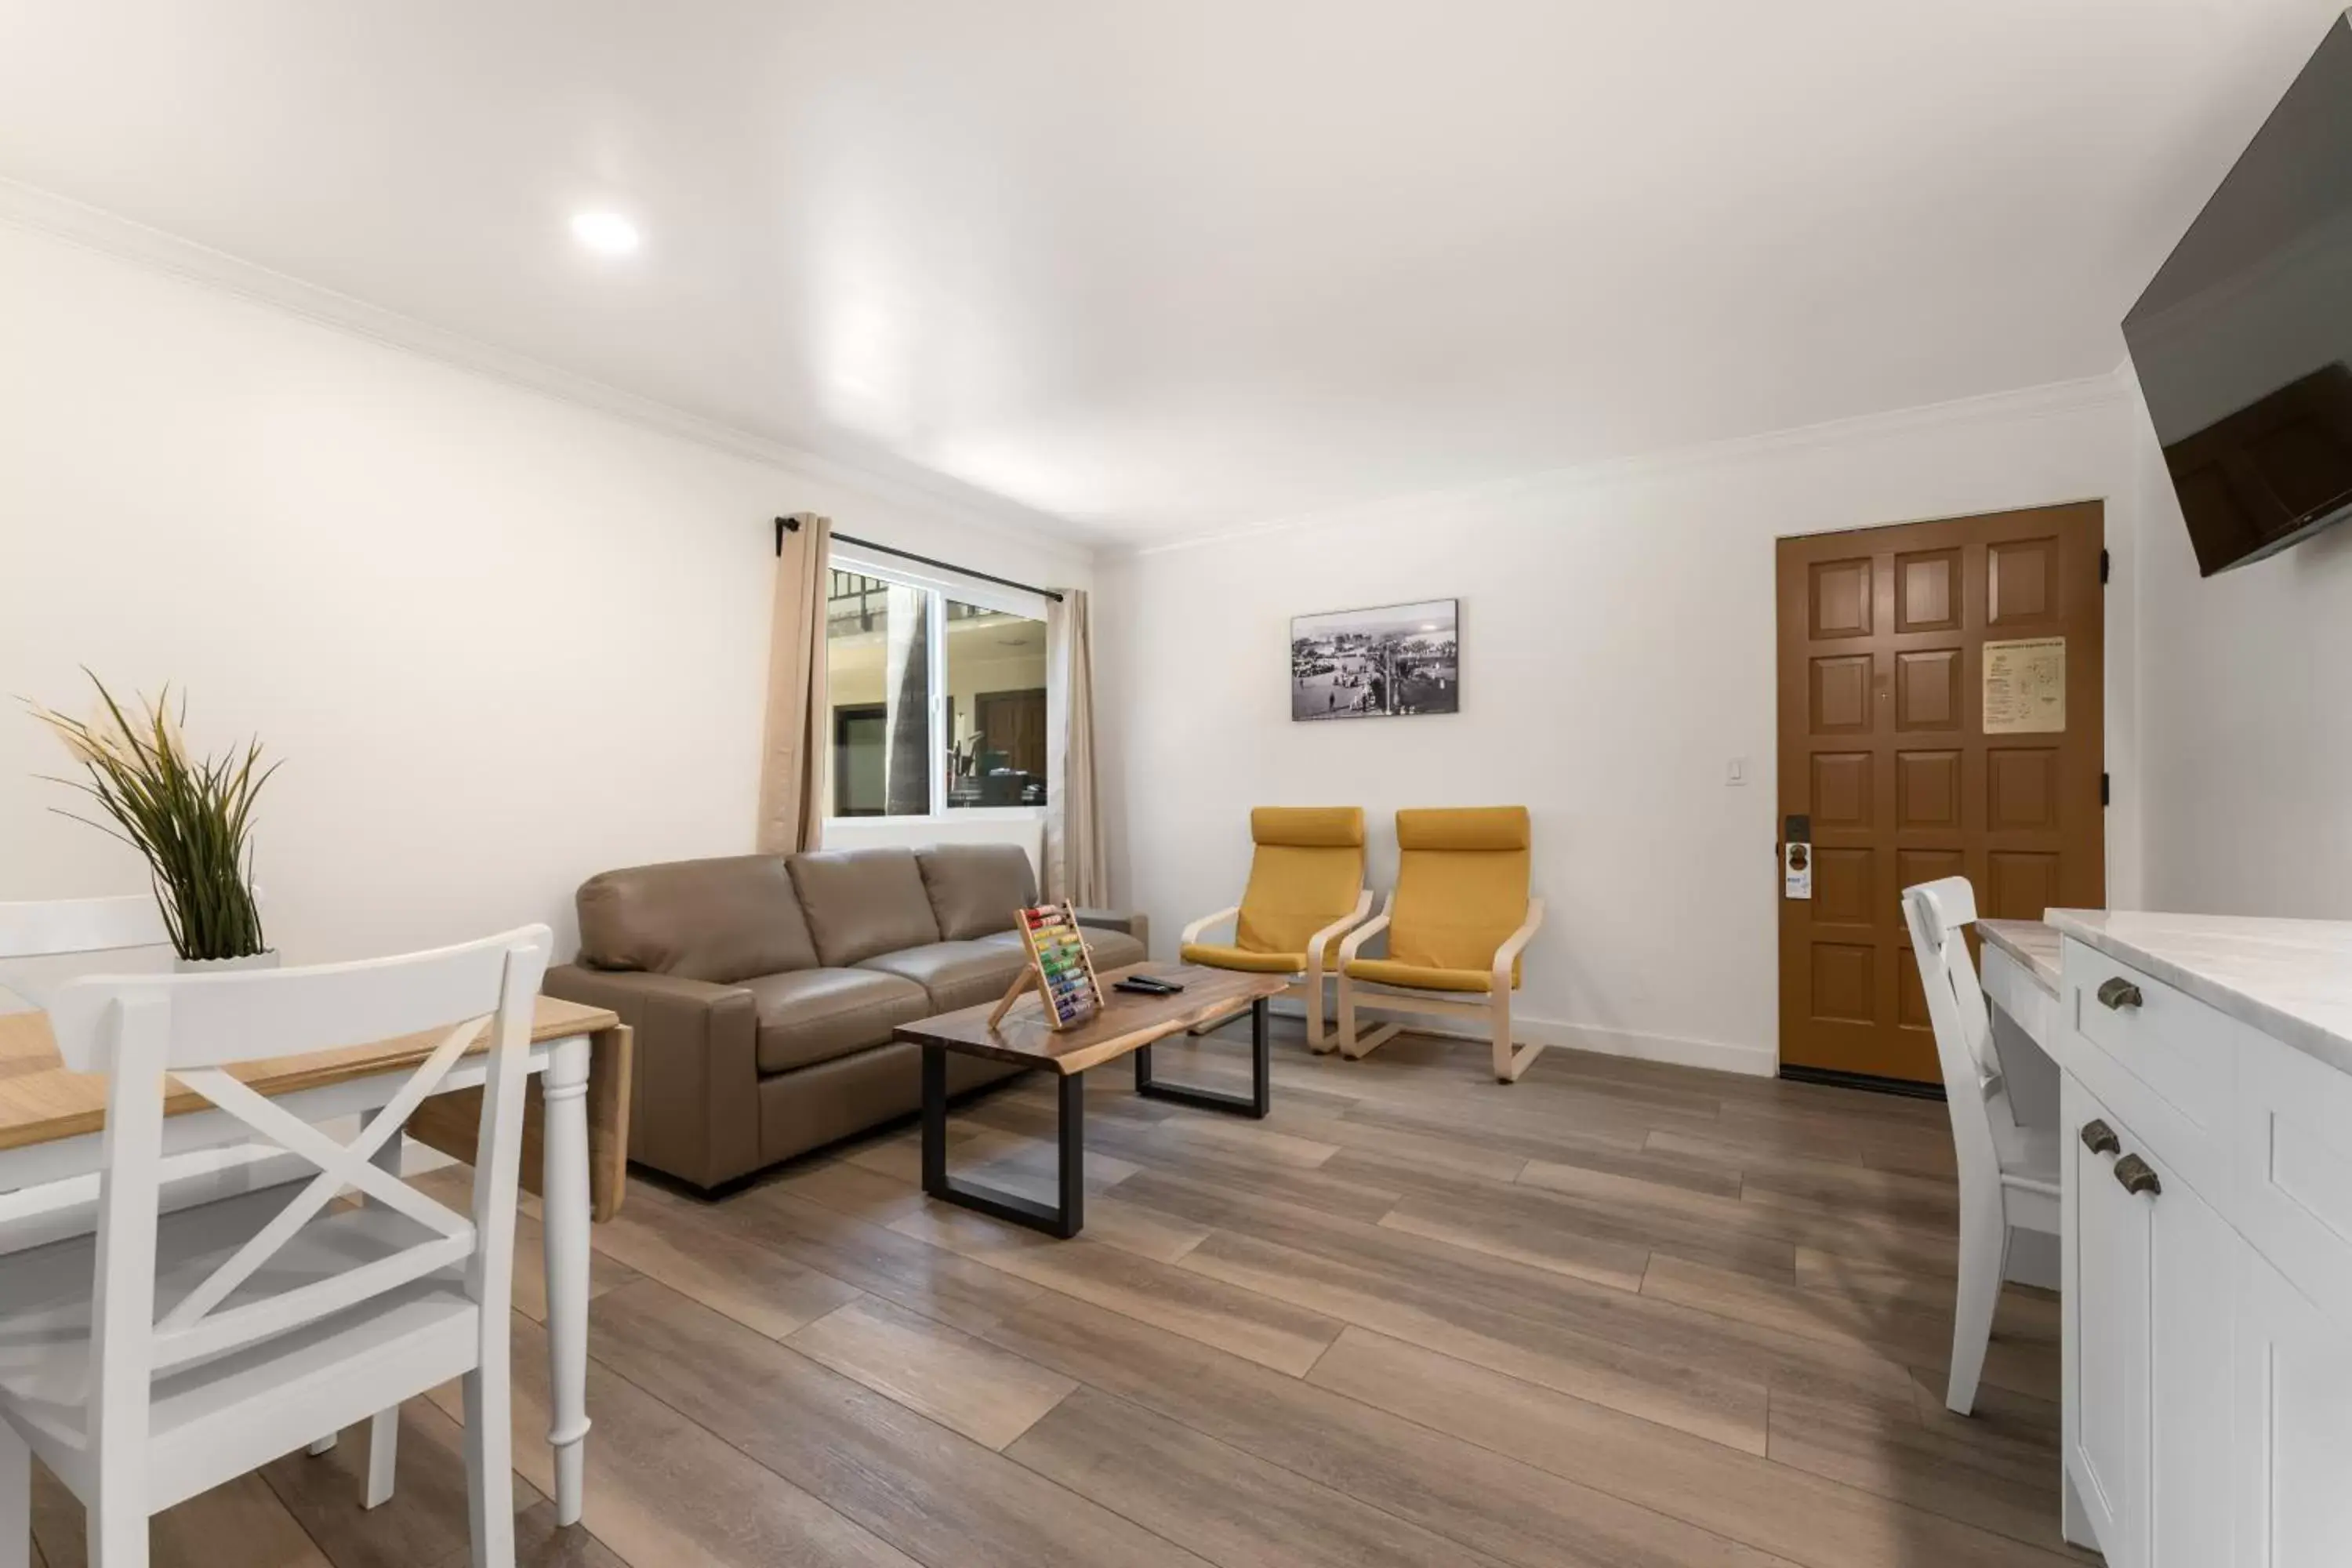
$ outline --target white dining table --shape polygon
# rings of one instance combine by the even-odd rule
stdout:
[[[597,1038],[614,1038],[622,1083],[612,1088],[625,1107],[628,1033],[608,1011],[542,996],[537,1004],[527,1071],[539,1080],[541,1187],[551,1384],[549,1442],[553,1450],[554,1500],[560,1523],[572,1524],[582,1517],[584,1497],[590,1226],[601,1205],[593,1190],[589,1089]],[[9,1251],[92,1229],[103,1151],[105,1079],[64,1068],[42,1013],[0,1014],[0,1229]],[[385,1105],[408,1081],[434,1041],[417,1037],[232,1068],[250,1086],[312,1124],[366,1115]],[[205,1189],[209,1197],[243,1184],[257,1187],[315,1171],[280,1169],[293,1155],[248,1158],[254,1135],[248,1125],[183,1089],[167,1100],[163,1150],[178,1172],[211,1168],[221,1179]],[[479,1047],[454,1067],[435,1093],[436,1099],[480,1089],[486,1078],[484,1052]],[[602,1213],[618,1205],[617,1190],[603,1198]]]

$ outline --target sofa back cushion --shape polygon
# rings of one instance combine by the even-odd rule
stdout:
[[[935,942],[942,939],[913,851],[900,847],[856,850],[807,852],[791,857],[787,865],[819,957],[827,966],[846,966],[877,954]]]
[[[583,963],[599,969],[647,971],[729,984],[757,975],[816,967],[818,956],[782,857],[755,855],[658,864],[601,873],[582,885],[576,896]]]
[[[944,941],[969,940],[1015,928],[1015,910],[1036,902],[1036,880],[1026,851],[1015,844],[964,844],[934,846],[917,849],[916,856],[927,895]]]

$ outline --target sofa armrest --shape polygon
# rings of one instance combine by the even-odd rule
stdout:
[[[609,1008],[635,1031],[635,1064],[628,1157],[700,1187],[709,1189],[761,1166],[756,1050],[757,1017],[753,995],[747,989],[654,973],[598,970],[572,963],[550,968],[541,989],[549,995]]]
[[[1134,937],[1143,947],[1148,956],[1150,951],[1149,917],[1141,911],[1119,911],[1099,909],[1074,908],[1072,911],[1078,926],[1122,931]]]

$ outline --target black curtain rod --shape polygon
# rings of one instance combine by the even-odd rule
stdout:
[[[1063,592],[1035,586],[836,531],[832,537],[837,542],[958,574],[964,576],[1038,595],[1055,603],[1065,602]],[[780,516],[775,519],[775,553],[781,557],[785,533],[798,531],[802,525],[798,516]]]

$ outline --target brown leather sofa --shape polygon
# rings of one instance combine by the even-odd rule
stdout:
[[[629,1158],[706,1191],[919,1109],[919,1047],[891,1041],[895,1026],[1000,996],[1026,962],[1013,911],[1038,896],[1027,855],[1017,846],[963,845],[725,858],[603,872],[579,889],[580,961],[548,971],[546,994],[611,1008],[636,1031]],[[1143,917],[1080,910],[1098,969],[1141,961],[1149,940]],[[1020,1069],[957,1055],[949,1059],[950,1093],[962,1093]]]

